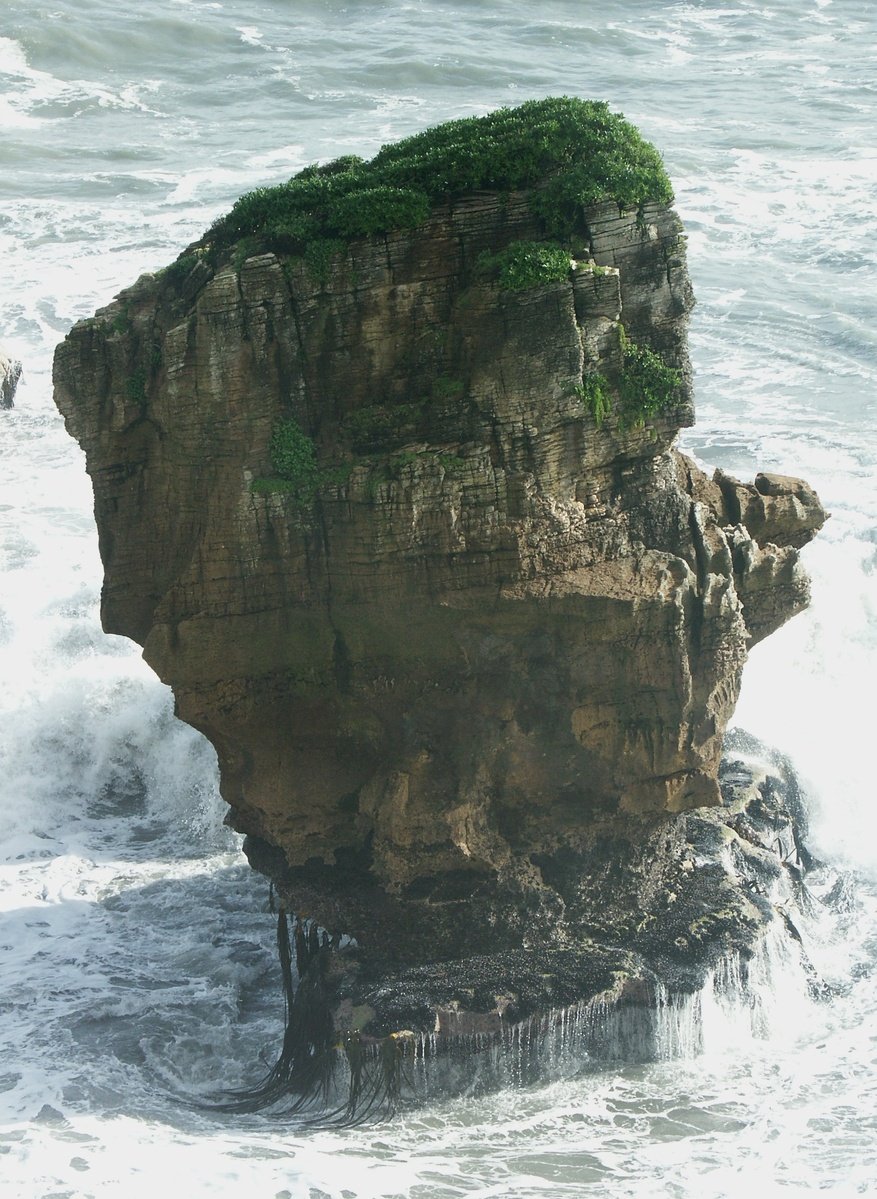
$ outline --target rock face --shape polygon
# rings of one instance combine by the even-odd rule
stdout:
[[[179,716],[209,736],[219,755],[223,794],[254,863],[272,876],[292,910],[358,940],[363,961],[337,985],[336,1021],[384,1034],[394,1022],[386,979],[421,970],[420,999],[397,1014],[431,1028],[442,1009],[525,1013],[613,987],[633,942],[648,960],[648,930],[639,929],[648,862],[654,857],[689,876],[692,809],[721,804],[718,761],[748,648],[807,605],[808,587],[797,554],[826,516],[812,491],[798,480],[760,474],[752,487],[720,473],[711,479],[672,446],[678,430],[694,419],[685,326],[692,301],[680,221],[667,205],[591,204],[576,228],[567,278],[510,291],[478,265],[483,252],[545,239],[526,192],[480,193],[435,208],[418,227],[337,245],[320,270],[293,256],[264,251],[217,261],[205,241],[163,274],[147,276],[71,333],[56,353],[56,400],[87,456],[105,572],[103,625],[142,643],[146,660],[174,690]],[[752,938],[767,916],[750,900],[710,926],[708,885],[678,927],[652,914],[689,965]],[[624,398],[632,345],[675,370],[673,395],[656,410],[630,408]],[[291,429],[316,462],[306,479],[273,481],[281,435]],[[556,955],[556,971],[533,970],[533,947]],[[477,958],[484,987],[465,989]]]
[[[0,408],[12,408],[15,394],[22,372],[22,362],[9,358],[0,348]]]

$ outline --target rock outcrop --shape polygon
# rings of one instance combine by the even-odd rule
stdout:
[[[748,647],[807,605],[808,585],[797,554],[826,516],[803,482],[764,473],[750,487],[720,472],[712,479],[672,446],[678,430],[694,419],[685,329],[692,301],[681,222],[666,203],[587,203],[570,233],[562,277],[509,289],[489,265],[508,247],[545,243],[545,226],[532,201],[536,187],[501,193],[482,191],[438,204],[416,226],[329,244],[322,263],[263,244],[217,255],[208,235],[166,272],[146,276],[70,334],[56,352],[56,400],[87,456],[105,572],[103,625],[140,642],[147,662],[174,688],[178,713],[216,745],[230,820],[294,912],[358,940],[361,961],[336,973],[336,1021],[381,1035],[398,1019],[447,1028],[437,1012],[472,1010],[469,1030],[620,987],[625,963],[679,959],[689,987],[718,952],[751,943],[768,916],[732,872],[699,874],[693,827],[708,827],[727,858],[732,817],[684,814],[720,803],[719,759]],[[649,860],[678,875],[679,915],[649,909]],[[394,1003],[411,971],[420,971],[416,1004]]]
[[[12,408],[15,395],[22,372],[22,365],[20,361],[10,358],[0,348],[0,408]]]

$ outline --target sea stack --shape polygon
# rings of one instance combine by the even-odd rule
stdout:
[[[370,163],[346,157],[249,195],[166,270],[144,276],[92,319],[78,323],[55,354],[56,401],[87,456],[104,569],[103,626],[140,642],[149,665],[173,688],[179,716],[204,733],[218,750],[223,796],[253,864],[270,876],[287,911],[314,924],[298,931],[299,966],[328,1014],[311,1056],[354,1037],[369,1045],[394,1033],[491,1034],[573,1004],[651,1002],[659,985],[689,991],[723,952],[749,953],[774,916],[770,888],[784,873],[765,816],[792,830],[788,806],[764,779],[719,778],[722,745],[748,649],[806,606],[809,587],[797,553],[826,517],[807,484],[767,472],[751,483],[704,474],[673,442],[694,419],[686,323],[693,303],[681,225],[659,154],[605,105],[561,98],[448,124],[382,150]]]

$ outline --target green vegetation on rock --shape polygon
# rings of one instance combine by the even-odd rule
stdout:
[[[629,340],[622,326],[619,331],[622,355],[622,370],[619,382],[619,395],[621,403],[621,412],[624,423],[636,428],[641,427],[652,417],[672,406],[676,398],[676,390],[681,382],[681,375],[679,371],[667,365],[657,353],[647,347],[637,345]]]
[[[330,267],[333,259],[346,250],[346,243],[337,238],[324,238],[320,237],[308,243],[305,253],[305,262],[311,275],[318,284],[325,284],[328,280]]]
[[[110,326],[113,333],[123,335],[128,333],[134,327],[126,306],[123,310],[115,314]]]
[[[569,276],[572,264],[569,252],[561,247],[550,244],[518,241],[496,254],[486,251],[479,256],[477,268],[482,273],[494,275],[502,289],[517,291],[564,280]]]
[[[147,380],[145,371],[142,369],[137,369],[133,374],[126,379],[126,392],[129,399],[136,402],[143,402],[146,397],[146,386]]]
[[[601,374],[595,372],[584,375],[582,384],[575,389],[575,393],[582,402],[587,411],[592,415],[598,428],[602,425],[604,420],[611,410],[611,390],[607,379]]]
[[[273,476],[255,479],[250,489],[257,493],[287,492],[291,494],[300,505],[305,506],[312,502],[322,480],[313,441],[303,431],[296,421],[290,418],[278,422],[274,429],[269,446]]]
[[[621,115],[612,113],[605,103],[562,97],[527,102],[516,108],[503,108],[486,116],[454,120],[382,148],[369,163],[351,155],[320,166],[310,166],[285,183],[248,192],[212,228],[208,237],[219,250],[252,236],[275,248],[299,250],[316,239],[349,239],[417,225],[425,219],[433,205],[483,190],[504,192],[533,186],[532,206],[552,237],[567,237],[586,206],[611,199],[623,207],[637,207],[650,200],[668,204],[673,192],[659,154]]]
[[[197,254],[185,253],[180,255],[177,259],[166,267],[162,273],[162,278],[178,289],[197,265],[200,260]]]
[[[622,368],[616,378],[615,389],[618,401],[617,408],[619,428],[642,428],[652,418],[673,405],[682,376],[678,370],[667,365],[656,352],[647,347],[638,345],[630,340],[623,328],[619,327]],[[584,375],[582,383],[573,390],[599,428],[613,409],[613,387],[603,374],[593,371]]]

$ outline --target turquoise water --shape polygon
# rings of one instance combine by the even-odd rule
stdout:
[[[159,0],[127,12],[103,0],[5,0],[0,25],[0,342],[26,365],[14,411],[0,413],[0,1179],[14,1199],[171,1194],[348,1199],[550,1199],[560,1196],[694,1196],[866,1194],[877,1190],[877,1022],[872,680],[877,676],[877,147],[877,17],[866,0],[656,3],[404,3]],[[753,1036],[747,1012],[717,1003],[704,1012],[706,1055],[565,1078],[548,1086],[439,1103],[377,1128],[318,1133],[262,1117],[214,1118],[195,1112],[191,1099],[250,1078],[276,1046],[281,1016],[264,889],[222,823],[212,750],[173,718],[170,697],[124,641],[102,634],[96,612],[101,578],[83,462],[51,405],[51,351],[67,329],[144,271],[164,265],[247,188],[281,180],[312,160],[359,153],[438,121],[558,92],[610,100],[662,149],[689,237],[689,264],[699,303],[691,324],[699,423],[683,437],[687,450],[749,478],[757,468],[804,475],[816,485],[834,515],[806,556],[815,583],[813,608],[753,652],[738,712],[739,722],[792,756],[808,786],[817,852],[849,876],[852,909],[845,920],[814,924],[810,951],[840,990],[832,1004],[810,1005],[780,960],[765,964],[763,1036]]]

